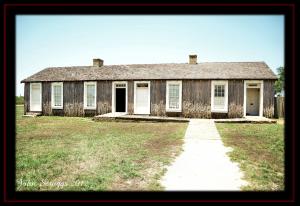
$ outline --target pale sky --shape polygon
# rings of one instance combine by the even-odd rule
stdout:
[[[92,58],[102,58],[105,65],[118,64],[163,63],[188,63],[188,54],[198,54],[198,62],[265,61],[276,74],[276,68],[284,65],[284,15],[279,15],[17,15],[16,20],[16,50],[17,70],[16,95],[24,94],[24,87],[19,81],[47,67],[56,66],[77,66],[92,65]]]

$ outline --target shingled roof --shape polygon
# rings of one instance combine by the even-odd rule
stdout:
[[[22,83],[26,82],[51,81],[77,81],[100,80],[135,80],[168,79],[273,79],[277,79],[276,75],[275,75],[265,62],[205,62],[192,65],[194,64],[181,63],[159,64],[142,64],[120,65],[107,65],[99,67],[89,66],[63,67],[49,67],[21,81]]]

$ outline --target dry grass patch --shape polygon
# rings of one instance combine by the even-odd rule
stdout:
[[[228,113],[228,117],[231,118],[239,118],[243,117],[243,106],[241,105],[237,105],[233,103],[232,102],[229,106]]]
[[[43,104],[43,114],[49,116],[53,115],[52,114],[52,111],[51,102],[47,102]]]
[[[276,124],[248,124],[218,123],[217,127],[221,135],[225,145],[233,148],[233,151],[229,153],[229,155],[233,161],[239,162],[243,171],[244,171],[246,180],[251,184],[244,187],[243,190],[268,191],[284,190],[284,125]]]
[[[134,113],[134,107],[133,103],[129,103],[128,106],[128,113],[129,115],[133,115]]]
[[[22,117],[23,107],[17,107],[17,120],[16,125],[17,129],[16,140],[16,190],[21,191],[91,191],[114,190],[157,190],[161,189],[158,181],[164,170],[164,166],[168,164],[176,154],[180,152],[182,141],[187,125],[186,123],[112,122],[93,122],[90,118],[70,117],[43,116],[35,118],[30,118]]]
[[[101,114],[99,115],[109,113],[111,112],[111,104],[110,106],[109,102],[99,102],[97,105],[97,114]]]
[[[74,102],[76,103],[68,103],[65,105],[64,106],[64,115],[67,116],[84,116],[84,113],[83,104],[81,103]]]
[[[267,117],[268,118],[273,118],[274,116],[274,106],[269,106],[271,107],[264,108],[263,111],[263,116]]]
[[[151,114],[155,116],[166,116],[165,103],[164,105],[163,100],[162,102],[161,100],[159,104],[151,104]]]
[[[210,105],[202,103],[193,103],[186,101],[184,101],[183,104],[183,116],[187,118],[211,118],[211,109]]]

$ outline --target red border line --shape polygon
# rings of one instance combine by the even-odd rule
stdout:
[[[182,6],[228,6],[265,6],[294,6],[294,4],[281,3],[275,4],[267,4],[269,3],[261,4],[253,4],[249,3],[241,4],[222,4],[202,3],[204,4],[198,3],[188,3],[184,4],[176,3],[172,4],[164,3],[158,4],[160,3],[127,3],[129,4],[121,3],[115,3],[117,4],[110,3],[106,3],[100,4],[102,3],[81,4],[63,4],[65,3],[59,4],[52,4],[46,3],[44,4],[39,3],[35,4],[6,4],[4,5],[11,6],[177,6],[175,7]]]
[[[292,67],[292,82],[295,87],[295,41],[295,31],[296,33],[295,27],[296,23],[295,16],[295,4],[230,4],[169,4],[165,3],[159,4],[153,4],[149,3],[141,4],[104,4],[98,3],[100,4],[4,4],[3,20],[4,22],[4,38],[3,51],[4,49],[3,73],[4,105],[4,113],[3,117],[4,123],[4,131],[3,129],[4,136],[3,140],[4,166],[4,179],[3,184],[4,198],[4,202],[10,202],[8,203],[19,202],[295,202],[295,182],[296,178],[295,169],[295,115],[293,112],[292,116],[293,124],[292,122],[293,136],[292,140],[293,148],[292,146],[293,162],[292,173],[293,178],[292,187],[293,188],[291,200],[10,200],[6,199],[7,192],[6,189],[7,182],[6,179],[6,140],[6,68],[7,64],[6,59],[7,56],[6,51],[6,11],[7,7],[14,6],[79,6],[265,6],[279,6],[292,7]],[[295,100],[293,96],[292,108],[295,112]],[[292,94],[295,95],[295,91],[292,87]]]
[[[292,9],[292,100],[293,98],[292,105],[293,111],[297,111],[295,109],[295,88],[296,76],[295,72],[296,68],[295,58],[296,49],[295,51],[296,40],[295,35],[296,37],[296,31],[295,27],[296,27],[295,7],[293,4]],[[296,162],[296,149],[295,151],[296,144],[296,140],[295,135],[296,137],[295,130],[295,112],[292,112],[292,175],[293,179],[292,184],[292,199],[295,200],[296,194],[295,195],[296,189],[296,166],[295,168]]]
[[[144,199],[146,200],[128,200],[124,199],[126,200],[10,200],[6,202],[138,202],[136,203],[143,202],[154,202],[152,203],[161,202],[203,202],[245,202],[256,202],[254,203],[263,202],[295,202],[291,200],[150,200]]]
[[[3,185],[3,189],[4,201],[6,201],[6,184],[7,186],[6,177],[6,155],[6,56],[7,58],[6,53],[6,6],[5,4],[3,10],[4,8],[3,15],[4,15],[3,19],[4,33],[3,38],[4,36],[3,49],[3,58],[4,56],[3,65],[3,92],[4,98],[3,105],[4,109],[3,114],[3,127],[4,125],[3,132],[4,136],[3,137],[3,150],[4,166],[4,170],[3,174],[4,176]]]

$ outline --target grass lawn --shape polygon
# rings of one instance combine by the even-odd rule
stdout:
[[[233,151],[228,154],[233,161],[239,162],[241,167],[245,174],[245,178],[250,184],[241,189],[246,190],[273,191],[274,190],[284,190],[284,126],[281,120],[279,124],[246,124],[220,123],[216,124],[225,145],[233,148]]]
[[[138,123],[118,122],[94,122],[90,118],[43,116],[34,118],[26,117],[22,117],[23,111],[23,106],[17,106],[16,117],[16,186],[18,191],[45,191],[49,190],[82,191],[123,190],[161,190],[158,180],[164,173],[164,166],[170,163],[173,158],[180,153],[184,135],[188,123],[146,123],[142,122]]]

